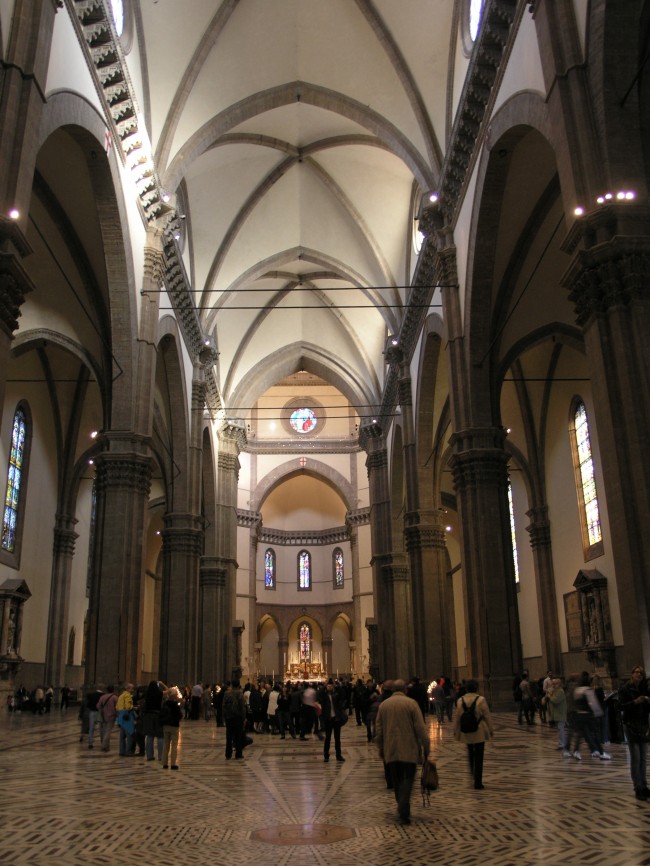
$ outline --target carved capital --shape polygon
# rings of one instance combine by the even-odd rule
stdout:
[[[161,249],[151,246],[145,246],[144,251],[144,273],[145,281],[158,287],[163,283],[165,274],[165,263],[163,254]]]
[[[362,449],[368,452],[382,447],[385,448],[385,441],[384,434],[380,425],[376,423],[363,423],[359,430],[359,443]]]
[[[575,304],[577,324],[584,325],[591,316],[605,313],[614,307],[627,306],[634,300],[647,297],[650,273],[650,207],[632,202],[616,202],[595,210],[575,221],[562,246],[563,251],[571,254],[577,249],[577,253],[561,282],[569,291],[569,298]]]
[[[509,461],[509,454],[502,448],[505,438],[505,431],[501,428],[470,428],[451,435],[451,442],[454,452],[451,458],[451,464],[455,487],[459,490],[474,488],[481,485],[500,485],[507,486],[508,476],[507,466]]]
[[[219,440],[222,444],[227,446],[236,447],[238,453],[245,448],[247,440],[245,424],[241,419],[232,419],[224,418],[218,431],[218,436]]]
[[[18,326],[18,319],[21,315],[20,308],[24,302],[26,294],[33,289],[33,284],[22,267],[17,257],[12,253],[0,252],[0,326],[10,337]]]
[[[54,530],[54,552],[55,556],[62,554],[71,557],[74,555],[76,539],[80,536],[75,532],[73,527],[77,524],[76,518],[65,515],[57,514]]]
[[[369,453],[366,459],[366,466],[369,474],[373,471],[381,470],[387,468],[388,464],[387,449],[383,449]]]
[[[531,523],[525,527],[530,536],[530,543],[532,548],[551,547],[551,537],[550,522],[548,518],[548,506],[538,506],[526,512],[527,516],[531,519]]]
[[[96,487],[98,494],[104,492],[110,488],[134,492],[148,497],[151,485],[152,469],[152,461],[146,456],[104,453],[99,455],[96,461]]]

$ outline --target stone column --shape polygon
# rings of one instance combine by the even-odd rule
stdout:
[[[62,686],[66,680],[65,671],[67,658],[70,591],[72,568],[76,540],[79,535],[73,530],[78,521],[73,516],[57,514],[54,532],[54,542],[49,616],[44,673],[44,682],[48,685]]]
[[[329,637],[323,637],[321,644],[322,650],[322,663],[324,672],[329,676],[334,676],[336,673],[336,668],[332,653],[333,643],[331,636]],[[327,657],[327,665],[324,663]]]
[[[411,576],[414,598],[414,616],[417,605],[421,606],[419,630],[417,626],[415,643],[417,671],[422,678],[437,678],[442,674],[450,675],[453,663],[453,650],[455,631],[453,591],[449,579],[446,554],[446,536],[442,510],[429,512],[419,511],[416,515],[417,521],[406,527],[406,546],[411,564]],[[415,585],[414,574],[419,574],[421,578],[421,589],[416,603],[415,597]]]
[[[281,671],[280,681],[284,681],[286,669],[287,669],[289,664],[288,659],[288,654],[289,642],[287,638],[278,639],[278,663],[277,670]]]
[[[164,528],[162,532],[163,576],[163,604],[160,659],[161,677],[167,683],[183,684],[196,681],[202,674],[199,670],[198,642],[199,632],[199,563],[203,548],[203,520],[195,514],[167,512],[164,516]]]
[[[198,582],[198,609],[196,627],[198,641],[197,664],[197,678],[212,683],[218,681],[216,642],[216,631],[217,613],[216,596],[220,578],[218,567],[212,567],[207,557],[201,556],[205,551],[204,521],[201,515],[204,413],[206,398],[206,370],[214,364],[217,354],[212,340],[206,340],[195,360],[193,370],[189,454],[189,489],[188,502],[190,512],[195,515],[195,528],[201,529],[201,534],[194,547],[196,561],[188,563],[188,573],[194,572],[196,576],[191,583]]]
[[[128,434],[106,433],[109,450],[100,454],[96,461],[96,539],[93,556],[93,573],[89,609],[89,636],[86,675],[86,682],[104,683],[135,682],[140,681],[142,650],[142,623],[144,584],[144,527],[152,474],[152,461],[142,450],[143,442]]]
[[[453,450],[451,463],[460,517],[466,629],[467,663],[469,674],[479,680],[483,692],[495,707],[510,707],[512,703],[511,685],[513,672],[521,669],[521,648],[507,490],[509,454],[504,450],[505,431],[501,428],[471,428],[455,432],[450,439]]]
[[[550,525],[547,506],[539,506],[528,511],[527,515],[531,520],[531,524],[525,528],[530,533],[530,543],[532,549],[542,645],[542,667],[544,671],[551,669],[556,674],[562,673],[562,659],[557,604],[557,600],[552,552]]]
[[[415,664],[412,615],[412,602],[409,569],[406,556],[400,553],[395,553],[390,556],[390,561],[385,563],[382,568],[382,578],[385,584],[387,601],[387,612],[386,638],[384,643],[386,662],[386,676],[393,678],[402,678],[406,680],[411,676]]]
[[[389,601],[384,571],[384,567],[391,562],[391,540],[392,536],[387,453],[385,439],[378,424],[361,426],[359,437],[361,445],[367,453],[366,465],[368,473],[369,485],[371,540],[372,557],[371,561],[375,607],[375,638],[372,662],[376,673],[383,678],[387,675],[387,655],[389,646],[396,638],[390,631],[390,612],[388,608]]]
[[[650,255],[650,209],[647,205],[627,202],[607,205],[576,220],[562,248],[575,257],[563,279],[575,306],[577,323],[582,327],[587,352],[602,465],[597,467],[604,480],[604,491],[608,501],[610,542],[615,566],[624,639],[619,660],[624,671],[641,662],[650,666],[650,532],[650,464],[647,445],[650,426]]]
[[[226,577],[226,573],[217,557],[203,556],[201,560],[199,576],[200,600],[200,667],[201,675],[207,682],[222,682],[222,672],[219,666],[219,660],[222,654],[223,635],[219,633],[220,609],[223,604],[223,599]]]
[[[216,509],[216,557],[225,576],[222,596],[219,600],[219,632],[224,638],[218,665],[222,678],[226,679],[232,676],[232,671],[236,667],[231,636],[236,617],[237,543],[237,497],[239,466],[238,454],[246,441],[245,427],[241,421],[225,419],[219,431],[219,450],[217,460]]]

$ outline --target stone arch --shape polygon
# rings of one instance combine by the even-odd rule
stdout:
[[[294,342],[257,363],[242,379],[230,396],[225,397],[231,409],[231,414],[236,414],[239,406],[252,406],[257,398],[281,379],[302,369],[320,377],[340,390],[355,408],[367,405],[376,405],[380,402],[377,393],[368,384],[352,376],[347,366],[312,344],[301,342]]]
[[[252,511],[259,511],[264,501],[273,490],[286,481],[299,474],[306,474],[324,482],[339,495],[344,502],[348,511],[356,508],[357,501],[354,492],[354,488],[338,471],[324,463],[309,456],[310,468],[300,466],[300,458],[296,458],[282,464],[262,478],[253,492],[250,501],[250,507]]]
[[[110,425],[116,429],[130,429],[133,425],[135,374],[133,348],[136,344],[137,326],[135,278],[125,202],[123,198],[119,168],[115,157],[108,158],[103,147],[105,131],[104,119],[92,105],[79,95],[64,90],[49,95],[43,110],[38,141],[38,151],[54,131],[63,127],[88,149],[88,169],[92,178],[93,191],[105,255],[109,303],[111,371],[112,384],[110,398]]]

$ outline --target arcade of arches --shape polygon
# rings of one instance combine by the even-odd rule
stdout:
[[[650,4],[641,0],[331,0],[204,0],[190,4],[135,0],[0,0],[0,463],[5,491],[0,569],[0,687],[162,680],[181,684],[243,676],[475,676],[496,707],[509,705],[513,672],[588,669],[613,684],[637,662],[650,663],[650,473],[647,455],[650,401],[650,244],[648,99]]]

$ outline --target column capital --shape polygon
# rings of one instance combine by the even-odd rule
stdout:
[[[550,522],[548,518],[548,505],[534,507],[525,513],[531,519],[531,523],[525,527],[530,536],[530,543],[532,548],[547,547],[551,547],[551,537]]]
[[[406,550],[410,553],[411,551],[421,549],[437,549],[442,550],[446,549],[446,535],[444,527],[440,524],[422,523],[406,523],[404,530]]]
[[[79,536],[74,530],[74,526],[78,523],[77,519],[68,515],[57,514],[55,519],[54,536],[54,555],[61,554],[72,557],[74,554],[76,541]]]
[[[562,283],[569,291],[569,299],[574,303],[577,323],[583,327],[593,315],[606,313],[614,307],[628,306],[632,301],[650,297],[648,290],[650,283],[650,206],[627,202],[610,204],[587,214],[575,222],[562,245],[563,251],[572,254],[577,248],[577,253],[562,279]]]
[[[505,441],[506,433],[503,428],[489,427],[487,428],[470,428],[453,434],[450,440],[453,449],[453,453],[450,461],[456,489],[470,488],[480,484],[507,484],[507,468],[510,456],[503,446]]]
[[[362,449],[369,453],[372,451],[376,451],[386,448],[385,434],[380,425],[375,422],[370,423],[365,423],[360,426],[359,433],[359,443]]]
[[[228,445],[236,447],[238,454],[246,445],[247,441],[246,428],[244,423],[241,419],[227,418],[223,418],[218,433],[219,442],[223,445]]]
[[[31,249],[14,221],[0,216],[0,328],[11,336],[18,326],[18,319],[21,314],[20,309],[25,299],[25,295],[33,290],[34,284],[22,265],[21,258],[30,253]]]
[[[148,457],[137,454],[103,452],[96,459],[96,484],[98,493],[109,488],[116,488],[148,495],[150,490],[153,466],[153,461]]]

